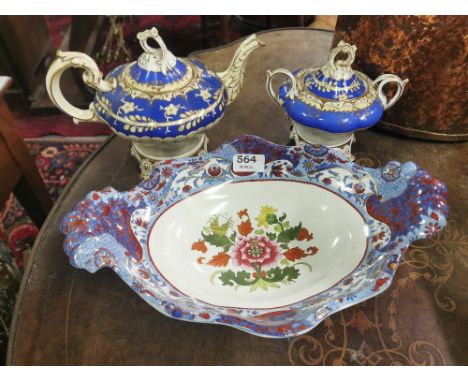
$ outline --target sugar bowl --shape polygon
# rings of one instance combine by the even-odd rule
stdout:
[[[297,144],[305,143],[320,144],[339,149],[352,158],[351,147],[356,130],[369,128],[377,123],[381,118],[384,111],[392,106],[402,96],[407,80],[403,80],[392,74],[384,74],[373,80],[364,74],[353,70],[351,66],[355,58],[356,47],[345,42],[341,41],[330,53],[324,66],[317,68],[306,68],[291,72],[282,68],[267,72],[267,90],[273,100],[282,107],[293,123],[291,136]],[[285,75],[289,80],[280,85],[277,94],[273,88],[272,79],[277,75]],[[389,83],[396,83],[396,90],[392,98],[388,100],[383,87]]]

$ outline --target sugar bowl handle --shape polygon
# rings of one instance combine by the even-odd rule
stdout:
[[[373,82],[374,85],[378,85],[378,90],[377,88],[379,98],[384,106],[384,110],[386,110],[393,106],[398,100],[402,96],[404,89],[406,85],[409,81],[408,79],[403,80],[397,76],[392,74],[383,74],[375,79]],[[383,88],[386,84],[394,81],[397,85],[397,90],[394,96],[389,100],[383,90]]]
[[[99,91],[104,92],[115,90],[116,84],[115,78],[109,81],[103,79],[98,67],[96,63],[88,55],[78,52],[63,52],[59,50],[56,57],[49,67],[46,78],[46,86],[49,96],[53,102],[59,109],[73,118],[75,123],[82,121],[91,122],[89,121],[104,122],[97,115],[92,104],[86,109],[80,109],[70,104],[65,98],[60,88],[60,80],[63,73],[70,68],[79,68],[84,70],[82,77],[85,83]]]
[[[283,102],[275,92],[272,85],[272,80],[274,76],[279,74],[286,75],[290,79],[291,83],[291,88],[285,96],[293,100],[298,95],[297,90],[297,83],[296,79],[292,73],[286,69],[279,68],[272,71],[267,70],[267,79],[266,84],[267,90],[270,96],[278,105],[282,105]]]

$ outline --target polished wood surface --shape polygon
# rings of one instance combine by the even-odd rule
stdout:
[[[2,95],[11,82],[10,80],[0,90],[0,206],[4,203],[12,192],[13,192],[35,224],[40,228],[51,208],[53,203],[45,185],[38,171],[27,147],[21,137],[15,125],[14,118],[9,109]]]
[[[392,287],[380,296],[334,315],[307,334],[293,339],[276,340],[257,337],[228,327],[184,322],[163,316],[143,301],[111,270],[103,270],[93,274],[71,267],[62,249],[63,236],[59,230],[60,218],[90,191],[111,185],[118,190],[127,190],[138,182],[139,165],[129,153],[130,143],[116,137],[109,139],[78,171],[58,200],[42,229],[33,249],[34,254],[23,280],[11,330],[8,358],[9,365],[255,365],[320,364],[459,364],[468,363],[468,329],[466,325],[468,317],[465,274],[468,267],[467,204],[468,183],[465,163],[468,146],[464,144],[441,144],[410,140],[376,130],[358,133],[354,149],[360,164],[378,166],[391,159],[415,162],[449,185],[450,226],[435,240],[412,248],[405,257]],[[289,122],[279,107],[270,100],[265,89],[265,70],[283,67],[291,70],[324,63],[333,37],[332,33],[301,29],[270,31],[259,36],[268,45],[251,55],[246,70],[244,87],[237,100],[231,104],[219,125],[209,131],[209,149],[213,149],[226,140],[246,133],[259,135],[275,142],[284,144],[289,141]],[[239,42],[228,46],[195,54],[216,71],[226,68]]]

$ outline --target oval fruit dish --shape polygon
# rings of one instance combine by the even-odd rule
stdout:
[[[263,337],[282,338],[295,336],[309,331],[329,315],[379,294],[390,285],[402,255],[412,241],[432,236],[447,224],[446,186],[412,163],[390,162],[378,169],[363,168],[323,145],[290,147],[274,144],[254,136],[241,136],[213,152],[196,157],[160,162],[150,178],[127,192],[119,192],[111,188],[89,193],[62,221],[62,231],[66,234],[65,249],[73,266],[93,272],[104,267],[112,268],[128,285],[153,307],[167,316],[189,321],[228,325]],[[237,154],[264,154],[265,164],[258,172],[234,172],[233,157]]]

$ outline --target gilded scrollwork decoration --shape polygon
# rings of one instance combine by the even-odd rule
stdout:
[[[397,305],[399,294],[398,287],[386,292],[391,296],[386,308],[381,308],[386,296],[379,296],[371,301],[360,304],[356,307],[327,318],[321,325],[307,334],[295,338],[290,342],[288,354],[291,364],[296,365],[419,365],[446,365],[446,359],[440,350],[428,340],[420,339],[409,342],[400,336],[397,315]]]
[[[299,99],[308,105],[313,107],[318,110],[323,111],[330,111],[334,112],[338,111],[353,112],[360,111],[369,108],[375,101],[377,97],[377,91],[362,73],[356,72],[356,76],[359,80],[352,81],[351,88],[346,87],[346,90],[351,90],[360,89],[361,86],[365,86],[365,91],[363,95],[349,100],[347,96],[342,99],[335,101],[321,97],[308,91],[307,88],[315,81],[315,77],[311,78],[311,69],[302,69],[296,76],[298,88],[298,93]],[[331,84],[327,84],[320,82],[320,86],[325,90],[329,91],[337,89]],[[364,85],[359,85],[361,80]]]

